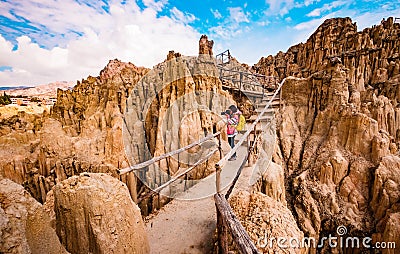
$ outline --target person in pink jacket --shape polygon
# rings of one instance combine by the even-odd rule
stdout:
[[[235,137],[238,133],[236,129],[236,127],[239,122],[239,115],[234,112],[233,111],[233,110],[238,111],[236,107],[233,105],[231,105],[225,112],[226,121],[227,125],[227,129],[228,143],[230,144],[231,148],[233,148],[235,144],[234,141]],[[236,160],[237,157],[235,152],[229,160],[230,161]]]

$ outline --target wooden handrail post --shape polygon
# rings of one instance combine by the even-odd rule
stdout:
[[[220,193],[220,183],[221,167],[218,165],[214,166],[216,167],[216,192],[219,193]]]
[[[222,147],[221,137],[221,133],[219,133],[218,138],[218,147],[220,158],[221,159],[223,158]]]
[[[255,244],[252,240],[243,226],[240,221],[234,213],[232,209],[224,196],[220,194],[215,194],[214,198],[217,210],[218,237],[219,239],[218,246],[222,249],[222,253],[228,253],[228,247],[229,247],[226,236],[230,235],[239,253],[244,254],[260,254]],[[218,218],[222,221],[219,223]]]
[[[217,224],[217,253],[219,254],[224,253],[223,246],[223,244],[222,246],[224,236],[223,235],[223,222],[221,217],[221,213],[219,211],[217,206],[216,206]]]
[[[242,91],[242,84],[243,78],[243,74],[241,71],[239,75],[240,75],[240,79],[239,83],[240,81],[239,90]],[[240,94],[241,96],[241,93]]]
[[[220,193],[220,181],[221,167],[218,165],[216,165],[216,192],[219,193]],[[222,148],[221,133],[218,136],[218,148],[220,157],[220,161],[223,157]]]
[[[249,134],[247,137],[247,152],[249,156],[248,155],[247,161],[249,167],[250,165],[250,143]]]
[[[262,99],[260,100],[263,100],[265,95],[265,84],[263,84],[262,87],[263,88],[262,91]]]

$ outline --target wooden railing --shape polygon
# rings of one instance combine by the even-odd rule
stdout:
[[[231,59],[231,57],[229,49],[227,50],[223,51],[225,52],[220,53],[215,56],[216,57],[217,65],[223,65],[229,63]]]
[[[272,90],[277,89],[278,82],[278,78],[274,76],[267,76],[260,74],[256,73],[252,73],[246,70],[240,65],[234,66],[230,66],[229,64],[232,58],[229,49],[221,53],[216,55],[216,61],[217,67],[219,71],[219,77],[221,81],[228,81],[224,82],[225,86],[235,89],[235,88],[243,92],[255,93],[256,95],[258,92],[258,97],[264,98],[264,95],[267,89]]]
[[[157,162],[188,150],[189,149],[202,144],[207,141],[212,139],[216,137],[218,138],[218,147],[212,150],[204,157],[199,160],[191,166],[186,169],[182,172],[163,183],[159,186],[139,198],[136,202],[139,203],[145,199],[155,194],[158,194],[160,191],[176,181],[183,176],[189,173],[199,165],[203,163],[209,159],[213,154],[219,151],[220,157],[222,159],[221,136],[221,132],[218,132],[203,138],[197,141],[179,149],[163,154],[159,156],[138,164],[136,164],[126,168],[118,170],[118,174],[121,175],[144,169],[153,164]]]
[[[256,119],[234,147],[215,165],[216,169],[216,186],[217,192],[214,197],[217,213],[217,225],[218,247],[218,253],[229,253],[229,236],[231,236],[234,243],[239,252],[243,254],[254,253],[259,253],[255,245],[232,210],[227,200],[232,192],[249,157],[250,149],[247,150],[247,153],[242,162],[237,170],[237,173],[225,195],[221,195],[220,178],[222,167],[227,163],[227,161],[238,149],[242,144],[255,129],[258,123],[272,103],[275,98],[280,92],[282,86],[286,80],[286,77],[280,84],[262,111]],[[257,142],[253,142],[253,146],[255,146]]]
[[[238,90],[246,91],[246,88],[260,88],[263,95],[266,89],[271,89],[276,90],[278,82],[278,78],[274,76],[267,76],[259,74],[254,74],[250,72],[237,70],[232,70],[220,65],[218,66],[220,79],[223,81],[231,81],[232,85],[236,85]]]

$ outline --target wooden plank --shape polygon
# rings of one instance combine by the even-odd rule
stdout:
[[[263,97],[263,92],[247,90],[243,90],[243,89],[241,90],[238,88],[231,86],[226,85],[222,85],[223,88],[232,89],[238,91],[242,91],[245,95],[253,97],[261,97],[259,98]]]
[[[174,155],[180,153],[193,147],[201,144],[208,140],[209,140],[221,134],[218,132],[216,133],[208,136],[195,142],[188,145],[182,148],[169,152],[157,157],[155,157],[149,160],[129,167],[122,169],[118,169],[118,174],[124,174],[134,170],[137,170],[148,166],[155,163],[156,162]]]
[[[216,192],[219,193],[220,193],[220,186],[221,172],[221,168],[217,166],[216,167]]]
[[[230,235],[231,235],[236,246],[240,253],[245,254],[256,254],[260,253],[246,231],[243,227],[238,219],[232,210],[227,201],[222,195],[217,193],[214,196],[215,203],[218,211],[222,219],[224,226],[226,226]],[[222,231],[223,229],[219,227],[217,231]]]
[[[262,78],[268,78],[275,79],[278,77],[272,76],[266,76],[261,74],[248,72],[241,71],[237,70],[227,69],[223,67],[217,67],[223,71],[237,73],[250,74],[250,75]]]

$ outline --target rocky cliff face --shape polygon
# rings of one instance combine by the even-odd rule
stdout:
[[[306,42],[290,47],[286,53],[280,52],[275,56],[262,57],[253,69],[262,74],[278,76],[281,78],[289,76],[302,77],[308,77],[317,71],[323,70],[330,60],[335,57],[347,68],[347,77],[355,90],[363,90],[369,85],[373,87],[381,86],[387,81],[391,84],[389,80],[396,80],[399,73],[400,67],[398,62],[400,57],[399,48],[399,24],[394,22],[392,17],[385,20],[379,25],[358,32],[356,24],[349,18],[337,18],[326,20],[310,37]],[[391,90],[392,86],[384,86]]]
[[[68,251],[72,253],[149,253],[149,245],[139,207],[132,200],[126,186],[117,179],[105,174],[84,173],[79,176],[72,177],[56,185],[54,189],[54,209],[56,217],[56,228],[58,236]]]
[[[46,212],[43,208],[41,204],[31,197],[29,193],[20,185],[8,179],[0,179],[0,253],[7,253],[68,253],[61,244],[56,234],[55,230],[51,227],[50,220]]]
[[[253,68],[262,74],[277,75],[282,79],[289,76],[295,76],[286,80],[282,92],[282,99],[285,105],[278,114],[277,133],[278,137],[274,161],[283,167],[285,174],[286,200],[291,211],[304,234],[319,239],[330,234],[334,235],[338,226],[343,225],[347,227],[347,236],[370,236],[375,241],[396,241],[397,246],[400,242],[398,220],[396,225],[392,223],[398,218],[400,194],[399,168],[399,121],[398,100],[400,55],[400,24],[394,24],[392,18],[385,20],[379,25],[359,32],[349,18],[326,20],[305,43],[291,47],[287,52],[261,59]],[[321,253],[338,253],[338,249],[324,246]],[[346,251],[354,252],[361,251],[356,249],[347,249]],[[396,253],[388,249],[382,253]]]
[[[289,209],[282,203],[262,193],[258,192],[250,193],[245,191],[241,191],[231,198],[230,203],[239,219],[258,249],[263,253],[307,253],[307,248],[301,248],[300,243],[297,247],[295,244],[290,245],[289,241],[280,246],[277,245],[278,238],[285,237],[288,239],[297,239],[301,241],[304,235],[297,225],[293,216]]]
[[[217,131],[222,130],[224,137],[225,133],[221,128],[225,125],[221,121],[220,112],[224,111],[228,106],[234,103],[230,94],[222,90],[222,84],[218,77],[218,71],[215,65],[215,60],[208,54],[195,57],[183,57],[171,51],[166,61],[156,66],[137,84],[131,93],[146,96],[131,96],[127,101],[127,109],[124,115],[124,136],[129,163],[133,165],[149,159],[153,156],[158,156],[181,148]],[[161,161],[136,174],[148,186],[154,188],[167,180],[170,176],[180,172],[208,154],[216,146],[211,145],[207,147],[202,146],[194,148],[180,154]],[[214,164],[219,158],[216,153],[211,159],[191,172],[188,179],[199,179],[204,177],[214,170]],[[166,189],[164,194],[172,197],[179,188],[175,186],[174,190]],[[147,205],[140,208],[144,210],[150,209]]]
[[[221,128],[219,113],[233,103],[232,97],[226,92],[222,90],[214,60],[211,55],[213,43],[204,36],[199,41],[199,57],[181,57],[179,53],[170,52],[165,62],[150,70],[116,60],[111,60],[98,77],[90,77],[78,83],[72,90],[58,91],[57,102],[50,113],[39,115],[20,114],[11,118],[0,120],[0,143],[5,144],[0,147],[0,174],[21,184],[40,202],[44,202],[48,191],[57,183],[74,175],[84,172],[96,172],[109,173],[117,177],[117,169],[124,168],[187,145]],[[142,173],[143,181],[148,181],[148,186],[155,186],[177,172],[190,165],[208,151],[209,147],[205,149],[195,148],[186,153],[161,162],[155,166],[163,170]],[[134,174],[122,175],[120,180],[126,183],[134,200],[147,191],[146,186],[141,183]],[[188,176],[188,179],[197,179],[210,173],[214,168],[215,157]],[[141,205],[145,214],[160,206],[159,200],[148,200]]]
[[[108,172],[116,175],[116,170],[127,161],[122,140],[122,113],[125,107],[125,102],[133,87],[148,70],[144,68],[139,68],[130,63],[123,63],[117,60],[112,60],[101,72],[99,78],[89,77],[76,85],[73,90],[62,91],[58,90],[58,100],[51,113],[38,116],[21,113],[17,116],[7,119],[3,119],[0,124],[1,134],[0,138],[1,148],[0,171],[2,175],[24,185],[37,200],[44,202],[47,193],[54,184],[71,176],[85,171],[92,172]]]

